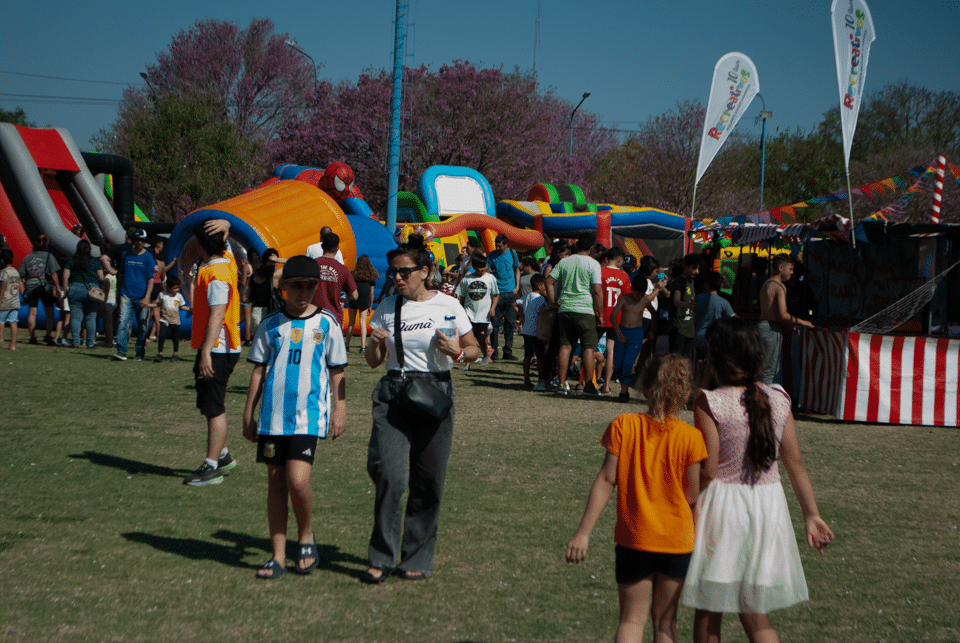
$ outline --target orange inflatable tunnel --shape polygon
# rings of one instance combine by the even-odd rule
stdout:
[[[465,230],[470,230],[476,232],[490,231],[500,234],[504,234],[508,237],[510,247],[523,252],[537,250],[543,246],[543,237],[541,233],[535,230],[524,230],[489,215],[476,213],[466,213],[453,216],[440,223],[426,223],[420,224],[423,228],[430,230],[435,238],[455,235]]]
[[[328,194],[302,181],[282,180],[193,212],[174,230],[168,243],[168,256],[181,256],[181,263],[192,258],[182,256],[181,249],[192,235],[192,226],[206,219],[225,219],[231,222],[231,235],[236,236],[258,255],[268,247],[274,247],[285,258],[304,253],[308,245],[319,242],[319,230],[326,224],[340,237],[340,246],[346,266],[352,269],[357,259],[356,239],[348,217],[334,200]]]

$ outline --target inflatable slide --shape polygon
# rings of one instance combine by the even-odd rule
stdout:
[[[50,239],[51,248],[62,255],[73,255],[78,238],[69,231],[79,223],[85,235],[95,247],[95,255],[104,242],[124,243],[124,230],[99,184],[88,169],[84,159],[69,133],[64,129],[33,129],[0,122],[0,231],[6,236],[18,262],[32,250],[32,241],[42,233]]]
[[[497,204],[497,216],[516,225],[539,230],[545,235],[551,237],[572,238],[584,232],[595,232],[599,242],[609,247],[611,243],[611,235],[616,234],[623,237],[656,240],[683,240],[686,227],[686,219],[681,215],[653,208],[586,203],[582,190],[576,186],[554,186],[547,184],[538,184],[531,189],[527,201],[502,201]]]

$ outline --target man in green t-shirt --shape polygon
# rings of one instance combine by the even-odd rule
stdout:
[[[589,256],[595,239],[591,233],[583,233],[578,239],[576,246],[577,253],[561,260],[551,272],[546,281],[547,302],[558,309],[558,320],[560,328],[560,347],[558,357],[558,394],[567,394],[570,388],[566,381],[569,366],[574,345],[579,341],[581,348],[581,359],[583,371],[584,395],[600,395],[594,383],[595,353],[599,337],[598,326],[603,326],[602,317],[603,307],[600,264]],[[559,302],[555,286],[560,283]]]

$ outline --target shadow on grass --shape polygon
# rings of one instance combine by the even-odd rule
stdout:
[[[92,351],[98,351],[96,352],[83,352],[77,353],[85,357],[103,360],[111,360],[116,351],[109,349],[79,349],[77,350]]]
[[[470,371],[465,376],[466,381],[472,386],[494,388],[501,390],[515,390],[523,392],[528,392],[539,397],[551,396],[560,399],[582,399],[588,401],[595,401],[622,404],[615,393],[598,396],[585,396],[578,392],[572,392],[565,396],[560,396],[553,392],[536,392],[526,388],[522,380],[516,380],[514,376],[509,376],[511,381],[503,381],[506,376],[489,371],[484,372],[476,371]],[[628,408],[623,412],[629,412]]]
[[[244,562],[243,558],[247,556],[249,548],[271,552],[269,539],[263,538],[255,538],[245,535],[220,530],[213,535],[218,539],[232,541],[232,544],[222,544],[190,538],[181,538],[162,536],[141,532],[128,532],[121,535],[129,541],[148,545],[158,550],[194,560],[212,560],[232,567],[254,569],[260,566]]]
[[[258,569],[262,563],[252,564],[243,561],[248,555],[264,553],[266,562],[272,550],[269,538],[255,537],[227,530],[220,530],[212,534],[213,538],[226,542],[222,544],[191,538],[180,538],[155,535],[142,532],[128,532],[121,535],[129,541],[148,545],[158,550],[195,560],[211,560],[231,567],[251,569]],[[366,560],[352,555],[343,553],[335,546],[318,543],[319,569],[355,577],[359,579],[366,568]],[[287,540],[286,559],[296,561],[298,554],[298,543]],[[294,571],[294,565],[287,565],[288,571]],[[357,569],[358,564],[364,569]]]
[[[147,474],[165,477],[183,477],[190,474],[193,470],[181,469],[174,469],[169,467],[159,466],[102,453],[91,451],[86,451],[82,453],[69,454],[69,457],[76,459],[86,459],[95,464],[119,469],[132,474]]]
[[[225,390],[226,394],[247,396],[248,390],[248,386],[228,386]],[[191,390],[191,391],[196,389],[195,384],[191,383],[184,386],[184,390]]]
[[[845,425],[849,423],[829,415],[814,414],[798,410],[794,410],[794,419],[798,422],[806,422],[818,424],[841,425]]]
[[[470,370],[463,374],[463,377],[474,386],[490,386],[502,389],[508,389],[523,390],[523,374],[514,373],[500,370],[488,366],[482,367],[471,365]]]
[[[466,379],[471,386],[487,387],[502,390],[514,390],[521,391],[525,390],[523,384],[522,379],[518,381],[512,378],[514,381],[503,381],[502,377],[492,376],[489,374],[478,375],[471,372],[471,375],[467,375]]]

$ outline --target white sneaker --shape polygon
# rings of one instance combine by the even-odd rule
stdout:
[[[470,363],[468,363],[464,366],[463,370],[465,371],[469,371],[470,369]]]
[[[558,384],[554,392],[559,395],[569,395],[571,390],[569,383],[565,383],[562,387]]]

